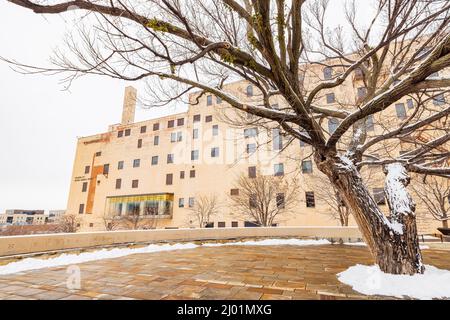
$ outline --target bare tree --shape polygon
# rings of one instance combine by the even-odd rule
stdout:
[[[58,231],[60,232],[69,233],[73,233],[77,232],[82,221],[82,220],[79,215],[75,214],[64,214],[59,221],[58,226]]]
[[[218,214],[219,206],[217,195],[213,194],[214,195],[204,195],[196,196],[193,207],[189,208],[190,212],[189,217],[201,228],[206,227],[213,217]]]
[[[158,217],[154,215],[143,215],[138,211],[134,211],[136,212],[131,212],[125,215],[115,219],[118,227],[126,229],[136,230],[143,229],[155,229],[157,226]]]
[[[111,216],[106,212],[105,212],[102,217],[102,221],[105,229],[107,231],[113,231],[119,229],[121,226],[121,221],[120,217],[115,217]]]
[[[414,207],[406,189],[410,172],[449,177],[449,151],[439,151],[438,147],[450,142],[448,119],[450,106],[432,107],[426,100],[445,98],[450,78],[432,76],[450,66],[449,1],[373,0],[369,11],[366,1],[361,5],[365,15],[361,16],[357,1],[347,1],[344,6],[346,22],[336,27],[326,21],[328,1],[296,0],[287,1],[281,0],[261,1],[231,0],[206,1],[202,0],[132,0],[95,1],[84,0],[60,1],[7,0],[13,4],[33,10],[36,14],[55,14],[78,10],[96,14],[94,19],[80,18],[80,38],[67,38],[67,50],[57,52],[53,59],[54,67],[39,68],[4,59],[30,72],[67,73],[67,82],[85,74],[95,74],[133,81],[152,78],[151,91],[159,87],[164,89],[150,96],[159,99],[159,106],[174,101],[193,89],[199,89],[221,98],[226,103],[237,110],[277,124],[292,138],[311,145],[316,165],[328,178],[352,212],[374,258],[383,271],[396,274],[424,273],[424,267],[418,241]],[[358,172],[369,163],[386,166],[386,194],[391,210],[389,220],[379,208]],[[366,123],[370,118],[383,119],[392,110],[396,101],[408,97],[416,101],[410,116],[388,127],[380,120],[381,134],[368,134]],[[244,79],[258,90],[258,101],[228,92],[224,83],[234,79]],[[335,105],[323,104],[320,99],[331,90],[338,92],[341,88],[353,88],[358,94],[356,100],[350,97]],[[389,152],[374,156],[374,151],[391,143],[397,145],[400,139],[412,147],[407,155],[400,156]],[[285,107],[275,110],[270,103],[274,97],[284,101]],[[332,131],[324,126],[333,123]]]
[[[277,176],[256,174],[258,175],[253,178],[244,175],[239,178],[235,189],[237,194],[230,195],[230,199],[231,207],[237,214],[253,221],[260,226],[272,226],[281,216],[285,216],[294,212],[298,209],[297,204],[298,202],[299,188],[295,178],[287,180],[285,176]]]
[[[345,203],[340,196],[338,190],[334,186],[329,183],[329,179],[324,175],[315,175],[309,179],[306,185],[308,190],[314,190],[314,194],[316,199],[326,203],[331,210],[330,215],[335,219],[339,221],[341,226],[348,226],[349,219],[351,212],[349,207]]]
[[[428,177],[424,177],[412,185],[413,194],[416,195],[419,200],[427,210],[427,213],[431,215],[434,219],[442,222],[443,228],[448,228],[448,222],[450,219],[450,180],[432,176]]]

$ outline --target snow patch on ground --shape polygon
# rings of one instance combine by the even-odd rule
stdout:
[[[341,282],[351,286],[354,290],[367,295],[378,295],[393,296],[401,298],[408,296],[416,299],[427,300],[435,298],[450,298],[450,271],[436,268],[430,265],[425,265],[425,273],[411,276],[407,275],[395,275],[383,273],[377,265],[369,266],[359,264],[349,268],[345,271],[338,274],[337,277]]]
[[[163,244],[164,245],[152,244],[144,247],[134,248],[125,248],[103,249],[90,252],[83,252],[79,254],[62,254],[56,257],[47,259],[29,258],[7,264],[0,267],[0,275],[6,275],[21,272],[39,269],[77,264],[87,262],[122,257],[134,254],[159,252],[164,251],[169,251],[198,248],[202,246],[209,247],[230,246],[259,245],[263,246],[284,245],[306,246],[315,245],[321,245],[330,244],[329,240],[312,240],[290,239],[265,239],[267,240],[221,243],[208,243],[200,245],[189,243]]]

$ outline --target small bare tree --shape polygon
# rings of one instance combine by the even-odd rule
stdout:
[[[432,176],[425,176],[424,178],[416,182],[411,188],[419,201],[424,205],[428,212],[434,219],[442,222],[444,228],[448,228],[448,220],[450,220],[450,180]]]
[[[211,220],[213,216],[215,216],[218,212],[219,207],[217,195],[213,194],[214,195],[202,195],[195,198],[194,207],[190,208],[190,212],[189,217],[192,218],[191,220],[195,221],[197,225],[201,228],[203,228],[207,226]]]
[[[105,213],[102,217],[102,221],[104,225],[106,231],[113,231],[119,229],[121,225],[121,220],[120,218],[108,215],[109,214],[105,212]]]
[[[284,176],[274,176],[257,174],[257,176],[253,178],[245,176],[240,177],[237,183],[238,193],[230,196],[232,206],[236,213],[245,217],[250,218],[259,226],[272,226],[279,215],[285,215],[293,212],[296,207],[298,200],[298,185],[296,179],[288,180]]]
[[[60,232],[69,233],[74,233],[78,231],[82,219],[76,214],[65,214],[60,220],[59,222],[58,229]]]

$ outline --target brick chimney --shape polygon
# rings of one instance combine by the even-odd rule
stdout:
[[[125,89],[122,118],[121,124],[125,125],[129,124],[134,123],[135,116],[135,112],[137,96],[137,90],[133,86],[129,86],[125,88]]]

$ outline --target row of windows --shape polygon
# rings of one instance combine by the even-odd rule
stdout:
[[[167,127],[168,128],[175,128],[175,122],[177,126],[183,126],[184,124],[184,118],[180,118],[176,120],[168,120]],[[119,130],[117,133],[117,137],[120,138],[126,136],[130,136],[131,134],[131,128],[130,128],[123,130]],[[201,115],[194,115],[193,118],[193,122],[200,122],[201,120]],[[208,115],[206,116],[205,117],[205,122],[211,122],[214,120],[213,119],[212,115]],[[154,123],[153,126],[153,131],[158,131],[160,128],[160,124],[158,123]],[[147,126],[141,126],[140,129],[140,133],[146,133],[147,131]]]
[[[254,94],[253,85],[248,85],[246,88],[246,93],[247,97],[252,97]],[[207,106],[209,106],[213,105],[213,95],[208,95],[206,98]],[[222,102],[222,101],[221,97],[217,96],[216,97],[216,104],[221,104]]]
[[[301,163],[301,167],[302,173],[307,174],[312,173],[313,171],[313,165],[311,160],[303,160]],[[284,164],[282,163],[277,163],[279,164],[274,164],[274,175],[277,176],[283,176],[285,172],[284,169]],[[250,166],[252,167],[248,167],[248,177],[251,178],[256,178],[257,173],[257,169],[256,166]]]

